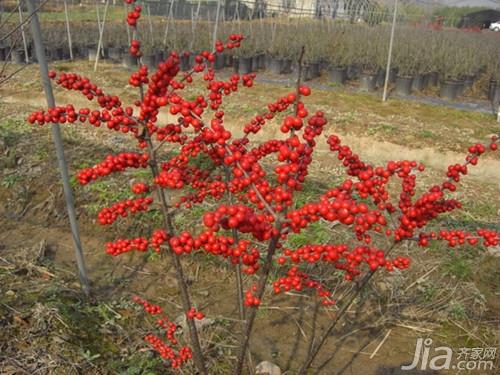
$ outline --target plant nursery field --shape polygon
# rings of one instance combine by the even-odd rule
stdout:
[[[49,126],[29,125],[27,117],[46,106],[37,65],[29,65],[0,89],[0,374],[196,374],[200,371],[192,359],[173,370],[173,357],[162,357],[162,351],[143,338],[159,331],[155,319],[134,301],[134,295],[160,306],[177,328],[175,336],[182,345],[190,346],[189,320],[180,297],[176,260],[181,264],[193,307],[204,315],[194,317],[206,368],[209,374],[231,374],[236,363],[244,326],[240,318],[235,267],[226,257],[203,250],[190,251],[177,258],[169,249],[128,252],[114,257],[105,251],[118,238],[149,238],[150,233],[163,225],[162,208],[153,190],[154,201],[147,210],[118,219],[113,225],[100,225],[97,218],[104,208],[134,197],[129,189],[148,180],[148,169],[132,168],[81,186],[78,171],[96,165],[107,156],[133,152],[136,142],[129,134],[83,123],[61,125],[92,294],[86,298],[79,287],[71,233]],[[266,289],[257,303],[251,298],[262,268],[242,274],[246,313],[258,308],[243,371],[249,373],[264,360],[279,366],[282,374],[296,374],[337,315],[342,320],[332,329],[307,374],[456,374],[458,369],[400,370],[414,360],[417,339],[432,339],[431,359],[437,346],[452,347],[454,366],[460,348],[496,349],[499,344],[500,288],[500,247],[453,243],[431,240],[427,247],[416,241],[402,241],[391,247],[390,259],[411,259],[409,267],[394,267],[394,271],[379,270],[343,312],[344,300],[360,281],[343,281],[345,269],[310,260],[296,263],[300,270],[322,285],[299,281],[279,259],[270,271]],[[311,94],[302,89],[302,101],[311,114],[321,110],[328,121],[317,141],[306,179],[286,212],[314,202],[333,187],[361,177],[349,176],[335,152],[330,151],[326,136],[335,134],[362,159],[383,167],[390,160],[415,160],[427,166],[417,177],[414,192],[416,198],[433,185],[447,179],[448,166],[464,163],[470,145],[485,142],[500,131],[494,115],[453,109],[394,98],[382,104],[379,96],[342,89],[330,90],[314,89]],[[473,233],[478,227],[500,232],[500,154],[488,151],[448,195],[461,201],[462,208],[440,214],[425,227],[427,232],[445,228]],[[279,98],[296,91],[295,84],[278,83],[270,72],[256,78],[251,88],[242,87],[218,108],[224,111],[224,127],[236,137],[243,137],[245,125]],[[137,89],[128,84],[129,71],[116,64],[102,62],[95,73],[91,61],[56,62],[49,67],[59,72],[77,72],[129,106],[137,99]],[[313,220],[306,228],[286,236],[280,255],[286,262],[285,249],[304,249],[311,244],[356,246],[359,242],[348,227],[339,221]],[[205,213],[218,211],[221,204],[231,205],[228,197],[208,197],[188,208],[170,206],[173,231],[199,233],[212,223]],[[279,115],[249,139],[251,147],[273,140],[284,141],[289,136],[280,129],[283,116]],[[54,85],[56,105],[82,108],[93,104],[79,93]],[[241,235],[257,252],[257,264],[263,264],[270,251],[265,242],[247,234],[262,224],[252,221],[253,229],[238,227]],[[198,75],[182,92],[185,100],[193,101],[206,90],[207,83]],[[180,144],[168,142],[157,150],[157,157],[167,159],[182,152]],[[221,167],[193,156],[192,175],[205,168],[215,175]],[[157,115],[158,125],[175,122],[178,114],[163,110]],[[498,369],[498,357],[491,359],[493,368],[475,368],[470,374],[495,374]],[[401,181],[396,179],[385,187],[396,200],[401,192]],[[171,205],[185,192],[164,187]],[[262,162],[263,171],[273,175],[274,158]],[[384,248],[385,234],[374,231],[373,242]],[[228,81],[232,72],[227,68],[218,73],[220,81]],[[331,296],[324,300],[319,292],[331,288]],[[398,218],[393,218],[386,228],[398,228]],[[166,183],[175,179],[175,175],[165,175]],[[271,211],[277,207],[270,198]],[[264,205],[257,211],[267,213]],[[188,138],[195,132],[187,129]],[[366,265],[361,276],[370,270]]]

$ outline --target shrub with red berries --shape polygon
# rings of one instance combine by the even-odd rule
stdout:
[[[50,72],[49,77],[63,89],[75,90],[99,105],[97,109],[84,108],[76,109],[70,104],[32,113],[27,120],[40,126],[50,122],[90,124],[122,132],[136,141],[137,150],[108,156],[101,162],[78,173],[78,182],[83,185],[132,168],[150,168],[151,179],[133,185],[132,192],[140,197],[116,203],[98,213],[99,224],[108,225],[129,214],[151,210],[153,201],[157,202],[164,224],[144,237],[117,240],[106,245],[106,252],[114,256],[133,251],[166,252],[171,256],[177,271],[183,307],[189,326],[191,346],[175,350],[174,325],[165,317],[158,320],[158,325],[166,331],[167,342],[154,335],[148,335],[145,340],[175,368],[193,358],[200,373],[207,373],[194,320],[203,319],[204,314],[192,307],[180,260],[185,254],[201,251],[229,262],[237,271],[247,273],[254,280],[241,291],[246,318],[243,327],[250,331],[257,310],[264,300],[266,287],[271,285],[276,294],[292,291],[299,293],[313,292],[326,307],[336,303],[336,297],[328,285],[306,271],[307,265],[319,263],[342,275],[347,282],[378,270],[391,272],[395,269],[404,270],[412,266],[410,257],[394,254],[392,250],[404,241],[412,241],[423,248],[433,241],[446,241],[451,247],[465,244],[491,246],[499,244],[500,234],[490,229],[478,229],[475,233],[452,229],[431,230],[426,229],[443,214],[461,208],[461,203],[452,195],[461,179],[486,151],[496,151],[499,138],[494,135],[487,144],[476,144],[470,147],[464,161],[449,167],[442,181],[417,192],[417,176],[425,169],[421,163],[409,160],[390,161],[382,165],[375,165],[365,161],[335,135],[329,134],[328,120],[322,111],[310,109],[302,99],[312,94],[311,89],[303,85],[270,103],[257,115],[244,124],[226,125],[223,102],[243,87],[253,87],[255,75],[233,75],[227,80],[218,80],[214,69],[215,53],[238,47],[244,42],[243,36],[234,34],[225,42],[217,41],[214,52],[204,51],[196,56],[193,71],[180,73],[178,52],[173,52],[152,71],[143,65],[131,74],[129,83],[137,88],[141,99],[127,107],[119,98],[107,95],[88,79],[75,74]],[[301,204],[297,199],[307,180],[317,145],[326,142],[332,155],[345,168],[346,178],[317,197]],[[288,241],[291,235],[301,233],[317,221],[339,224],[353,236],[351,242],[311,243],[293,249]],[[188,209],[194,206],[204,207],[205,212],[198,228],[178,228],[173,224],[174,208]],[[278,127],[283,136],[259,143],[252,137],[265,127]],[[183,91],[198,73],[205,83],[205,91],[194,98]],[[127,24],[134,29],[141,16],[141,7],[136,4],[127,16]],[[149,314],[162,315],[162,309],[136,298]],[[237,370],[248,348],[248,339],[242,334],[241,351],[238,355]],[[130,55],[141,57],[140,41],[134,38],[130,46]],[[166,123],[158,119],[161,111],[169,112],[171,120]],[[172,145],[170,154],[160,152],[164,144]],[[205,168],[194,161],[200,158],[210,161]],[[243,137],[234,136],[235,127],[242,129]],[[181,194],[171,194],[171,190],[180,190]],[[269,280],[270,275],[279,275],[275,280]],[[400,191],[393,192],[396,183]]]

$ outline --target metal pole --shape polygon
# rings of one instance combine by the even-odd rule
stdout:
[[[68,10],[67,5],[67,0],[64,0],[64,8],[65,12],[66,26],[68,38],[68,42],[70,55],[70,60],[73,60],[72,40],[71,36],[70,27]]]
[[[52,134],[57,156],[60,171],[62,179],[64,192],[71,229],[72,233],[80,283],[84,293],[88,296],[90,293],[89,281],[87,276],[83,252],[80,239],[78,226],[75,212],[74,203],[64,151],[60,129],[58,124],[54,123],[51,126]],[[30,20],[32,36],[34,41],[36,54],[39,66],[41,78],[45,94],[48,107],[51,108],[55,107],[55,100],[53,95],[52,88],[48,75],[48,70],[38,17],[35,11],[35,7],[32,0],[27,0],[28,13],[33,16]]]
[[[150,8],[149,4],[147,4],[148,21],[149,25],[150,35],[150,40],[153,48],[154,44],[153,25],[152,22]]]
[[[22,15],[22,7],[21,0],[18,0],[19,19],[20,21],[22,37],[24,50],[25,56],[25,62],[29,64],[29,60],[27,42],[26,37],[23,24],[24,24],[23,18]]]
[[[213,34],[212,46],[215,50],[215,46],[217,39],[217,35],[219,19],[220,10],[221,4],[221,0],[218,0],[217,3],[216,14],[215,18],[215,22]]]
[[[390,39],[388,55],[386,70],[384,85],[383,96],[383,101],[384,103],[387,99],[387,92],[390,72],[393,44],[394,38],[397,13],[398,0],[394,0],[394,9],[392,25]]]
[[[165,46],[167,42],[168,33],[170,24],[173,14],[173,7],[175,0],[171,0],[171,1],[168,14],[166,26],[164,35],[163,44]]]
[[[94,73],[97,69],[98,64],[101,48],[102,50],[102,41],[104,29],[106,18],[108,8],[109,4],[109,0],[107,0],[106,3],[104,11],[102,23],[102,27],[100,29],[97,51],[94,67]]]
[[[101,30],[101,28],[100,13],[99,8],[99,4],[97,0],[96,1],[95,3],[96,7],[96,13],[98,28],[99,34]]]

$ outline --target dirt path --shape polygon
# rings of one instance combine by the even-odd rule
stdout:
[[[340,136],[344,144],[349,144],[353,151],[359,154],[363,159],[383,163],[389,160],[397,160],[406,159],[421,162],[428,167],[445,172],[448,166],[456,163],[460,163],[464,160],[465,154],[451,151],[437,151],[434,147],[412,148],[390,142],[377,140],[372,136],[346,134],[334,127],[331,131]],[[469,176],[481,180],[485,180],[500,185],[500,160],[486,157],[481,159],[478,165],[469,169]],[[34,95],[27,98],[22,94],[6,96],[1,99],[5,104],[24,104],[30,107],[39,108],[45,107],[45,100],[42,96]],[[283,136],[278,127],[266,127],[259,135],[259,139],[282,138]],[[329,151],[326,142],[318,144],[316,151],[322,154],[322,163],[325,167],[329,167],[328,156]],[[67,94],[74,105],[86,106],[90,103],[77,95]],[[173,120],[172,116],[160,112],[159,118],[160,122],[167,122]],[[240,127],[231,129],[231,124],[240,123],[240,121],[228,121],[228,127],[236,134],[242,135]],[[59,103],[64,105],[67,101],[63,102],[59,94]]]

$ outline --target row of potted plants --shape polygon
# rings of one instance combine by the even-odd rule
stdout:
[[[346,23],[324,23],[312,20],[276,20],[239,21],[221,22],[218,26],[218,34],[220,38],[235,32],[248,36],[241,49],[235,50],[235,55],[217,59],[217,68],[237,64],[238,70],[244,72],[265,68],[277,74],[287,74],[291,72],[302,46],[306,46],[304,59],[305,79],[311,79],[320,75],[321,70],[328,70],[331,81],[337,84],[343,84],[356,73],[360,80],[361,88],[370,91],[382,85],[387,61],[390,28],[388,24],[372,26]],[[494,82],[500,82],[499,54],[500,36],[495,33],[475,33],[456,30],[433,30],[399,26],[396,33],[392,57],[391,81],[395,84],[395,93],[407,95],[414,91],[420,91],[439,80],[442,95],[452,99],[472,85],[477,78],[486,76]],[[199,51],[211,48],[214,25],[204,21],[195,22],[171,21],[168,26],[163,22],[142,25],[138,32],[142,35],[144,56],[143,60],[151,66],[164,50]],[[96,25],[80,23],[72,25],[74,56],[78,57],[95,55],[99,32]],[[121,60],[121,56],[130,36],[121,24],[112,23],[105,25],[103,36],[104,51],[114,60]],[[44,36],[50,40],[51,49],[48,53],[49,57],[55,60],[69,57],[65,24],[49,23],[44,26]],[[13,53],[17,61],[22,60],[22,46],[17,37],[18,44]],[[189,58],[185,57],[183,65],[188,66]],[[131,65],[134,61],[127,61],[126,65]]]

